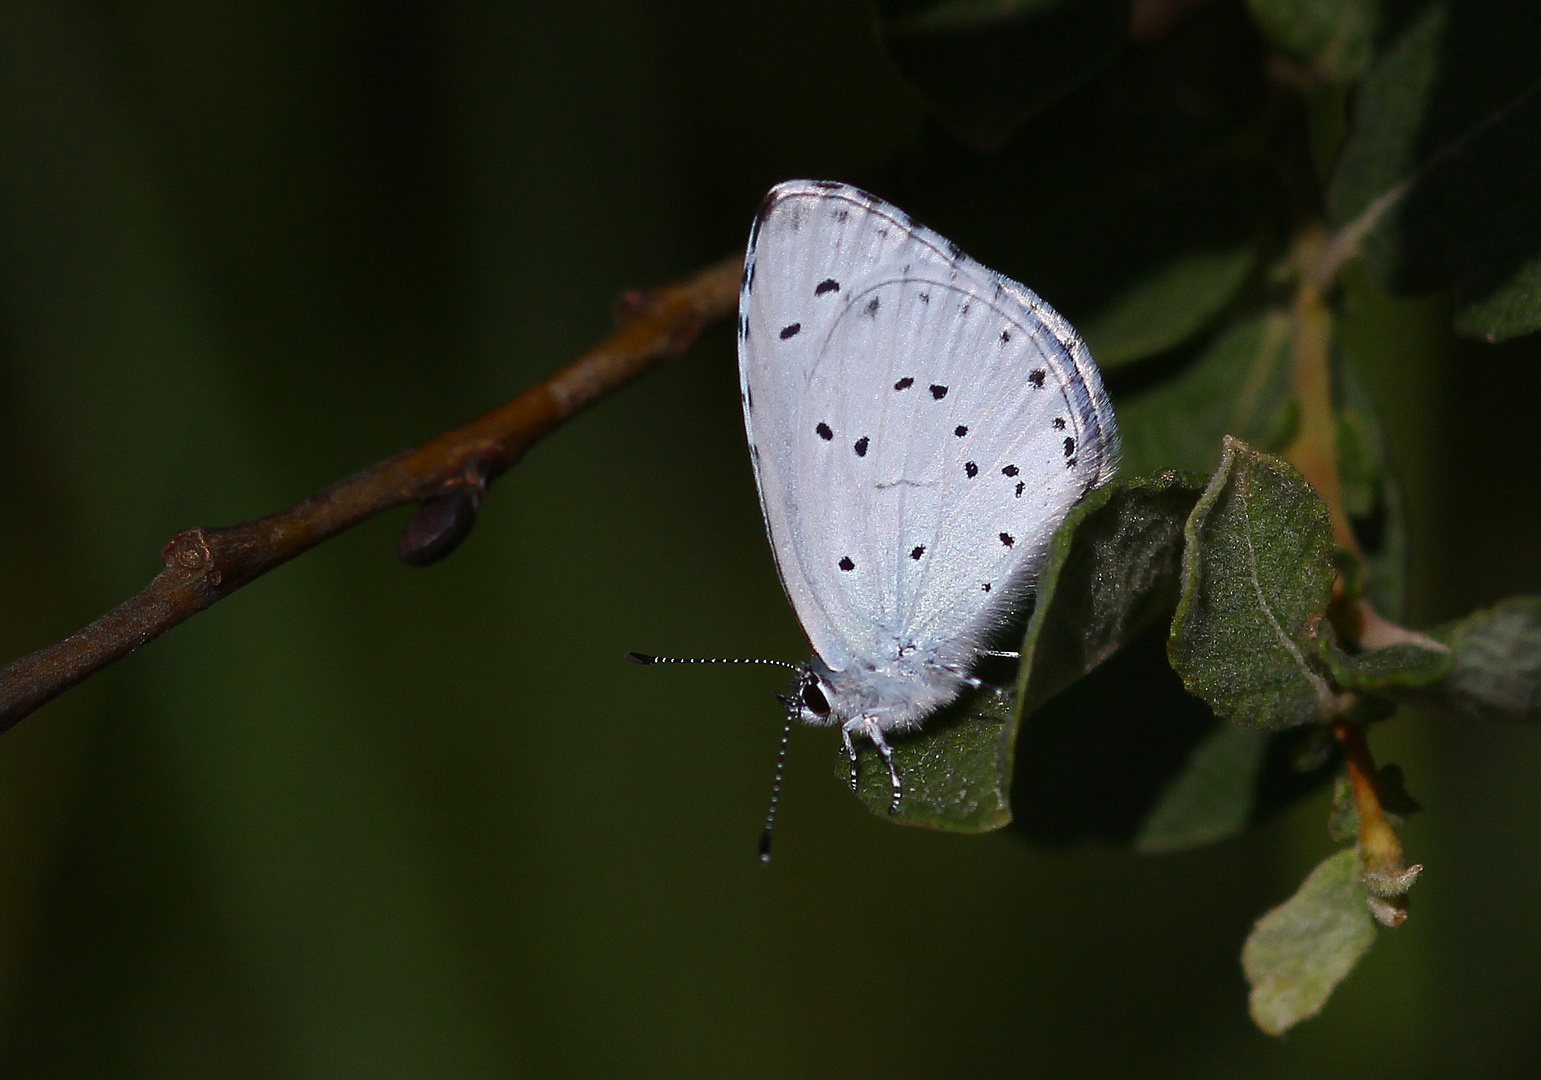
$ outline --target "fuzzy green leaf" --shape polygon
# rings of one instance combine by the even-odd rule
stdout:
[[[1227,436],[1221,463],[1187,523],[1182,596],[1172,623],[1168,652],[1172,665],[1191,692],[1207,701],[1217,714],[1236,723],[1277,728],[1310,722],[1326,715],[1333,702],[1316,643],[1334,580],[1332,532],[1325,504],[1294,467]]]
[[[1257,263],[1258,250],[1254,243],[1244,242],[1230,247],[1204,251],[1180,252],[1115,298],[1081,318],[1079,328],[1100,364],[1111,367],[1158,353],[1185,341],[1205,327],[1248,278]]]
[[[894,754],[906,792],[893,819],[901,823],[966,832],[988,831],[1008,823],[1020,700],[1029,711],[1106,659],[1146,624],[1170,610],[1176,599],[1182,524],[1198,493],[1197,485],[1170,474],[1153,480],[1109,484],[1082,501],[1056,533],[1039,579],[1037,598],[1025,635],[1016,693],[978,692],[927,721],[920,732],[894,741]],[[887,816],[892,787],[880,757],[870,752],[862,755],[858,794],[871,811]]]
[[[1169,612],[1177,601],[1184,521],[1200,495],[1196,478],[1167,473],[1153,479],[1115,482],[1091,494],[1056,533],[1040,579],[1036,603],[1024,636],[1018,688],[1023,716],[1107,659],[1152,620]]]
[[[1293,897],[1258,920],[1242,951],[1242,965],[1251,988],[1249,1005],[1253,1019],[1264,1032],[1277,1035],[1319,1012],[1330,995],[1372,944],[1377,930],[1367,904],[1368,891],[1359,879],[1358,850],[1350,847],[1329,857],[1310,874]]]
[[[1338,685],[1345,689],[1366,692],[1380,691],[1395,688],[1413,688],[1426,686],[1445,677],[1451,666],[1452,654],[1409,643],[1400,643],[1354,655],[1347,654],[1331,642],[1323,642],[1321,654]]]
[[[1428,693],[1448,707],[1483,719],[1541,722],[1541,597],[1514,597],[1434,631],[1434,636],[1450,646],[1453,656],[1445,681],[1430,687]]]
[[[903,783],[903,795],[897,813],[888,815],[892,791],[888,769],[878,754],[867,747],[860,755],[858,797],[871,812],[900,824],[965,833],[982,833],[1010,823],[1010,764],[1006,756],[1015,724],[1012,694],[987,689],[967,694],[957,703],[929,718],[921,732],[892,741],[894,758]],[[850,776],[844,758],[836,769],[843,782]]]
[[[1106,661],[1023,720],[1016,743],[1011,801],[1014,829],[1036,843],[1053,846],[1092,841],[1170,852],[1212,842],[1264,819],[1318,787],[1337,768],[1334,739],[1319,744],[1317,724],[1268,733],[1240,728],[1216,717],[1204,702],[1188,693],[1166,660],[1166,622],[1158,619]],[[1245,740],[1260,733],[1259,761],[1246,753]],[[1234,771],[1254,779],[1250,789],[1237,781]],[[1246,732],[1235,743],[1219,732]]]
[[[1250,318],[1219,335],[1199,356],[1174,376],[1152,388],[1119,400],[1118,417],[1123,446],[1122,471],[1127,475],[1151,475],[1166,468],[1210,474],[1220,459],[1222,438],[1229,434],[1271,450],[1275,439],[1288,435],[1279,418],[1290,399],[1289,365],[1290,321],[1286,315],[1275,313]]]
[[[1270,38],[1284,51],[1310,64],[1321,75],[1336,81],[1346,81],[1359,75],[1369,63],[1373,53],[1374,36],[1381,18],[1380,0],[1248,0],[1248,7]]]
[[[1151,810],[1132,844],[1135,850],[1144,853],[1164,853],[1197,847],[1240,834],[1250,821],[1256,800],[1256,791],[1271,736],[1261,730],[1221,722],[1193,750],[1186,768],[1172,780]]]
[[[1186,691],[1165,660],[1166,622],[1177,597],[1181,546],[1180,527],[1199,493],[1193,480],[1171,475],[1114,485],[1082,505],[1080,528],[1060,531],[1024,643],[1021,693],[1023,721],[1014,744],[1012,807],[1018,829],[1044,844],[1094,838],[1133,845],[1143,851],[1174,851],[1232,836],[1255,819],[1313,787],[1320,774],[1317,762],[1297,769],[1294,754],[1275,737],[1220,722],[1203,702]]]
[[[1463,333],[1496,341],[1541,329],[1541,55],[1541,23],[1527,7],[1500,0],[1427,3],[1405,24],[1391,28],[1389,44],[1367,73],[1358,90],[1352,125],[1327,194],[1334,222],[1375,224],[1365,243],[1365,252],[1383,280],[1402,293],[1422,293],[1453,286],[1457,297],[1456,328]],[[1397,189],[1405,189],[1399,199],[1385,201]]]

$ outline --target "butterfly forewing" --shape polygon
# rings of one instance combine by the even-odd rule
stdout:
[[[916,653],[937,663],[967,664],[1002,610],[1027,586],[1054,529],[1077,500],[1117,466],[1111,412],[1088,354],[1068,324],[1028,290],[988,270],[883,201],[847,186],[794,181],[773,189],[752,235],[741,302],[740,361],[746,423],[768,531],[785,588],[817,654],[834,669]]]

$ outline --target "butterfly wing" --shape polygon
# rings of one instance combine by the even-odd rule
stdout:
[[[912,222],[902,211],[856,188],[827,182],[791,181],[772,189],[751,233],[740,305],[739,354],[745,421],[767,528],[783,584],[816,653],[835,671],[912,655],[967,667],[982,640],[1031,584],[1054,530],[1075,503],[1117,469],[1117,437],[1112,411],[1089,351],[1067,322],[1032,292],[970,259],[943,237]]]

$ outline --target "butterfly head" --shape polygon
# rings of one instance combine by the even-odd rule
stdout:
[[[821,674],[815,660],[800,667],[796,685],[791,695],[778,695],[787,709],[789,719],[816,726],[829,724],[834,720],[830,697],[835,693],[826,676]]]

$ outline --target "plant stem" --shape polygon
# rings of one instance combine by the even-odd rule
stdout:
[[[390,508],[465,491],[475,501],[490,481],[513,465],[532,444],[590,404],[690,346],[704,325],[728,315],[735,305],[743,259],[736,254],[675,284],[623,296],[616,330],[582,357],[484,416],[364,470],[271,515],[231,527],[186,529],[171,540],[161,552],[165,567],[142,591],[70,637],[0,668],[0,734],[56,696],[260,576],[352,526]]]
[[[1296,262],[1301,269],[1291,316],[1294,327],[1292,346],[1292,391],[1299,410],[1298,428],[1284,453],[1325,500],[1330,513],[1335,545],[1363,558],[1343,503],[1338,464],[1336,411],[1333,404],[1331,359],[1332,317],[1316,281],[1306,270],[1317,262],[1327,234],[1320,226],[1312,226],[1297,239]]]
[[[1404,896],[1423,869],[1421,864],[1406,866],[1402,844],[1384,811],[1378,785],[1378,773],[1361,724],[1345,721],[1334,724],[1334,731],[1343,748],[1353,799],[1359,818],[1359,845],[1363,878],[1370,892],[1370,910],[1383,925],[1400,926],[1406,917]]]

